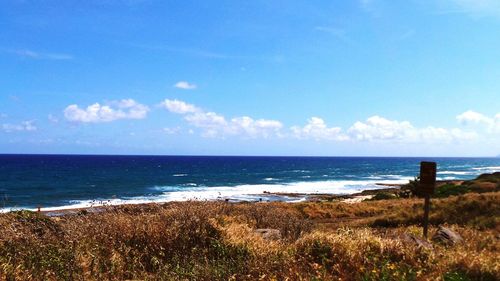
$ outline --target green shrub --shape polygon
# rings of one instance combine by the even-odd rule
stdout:
[[[398,196],[394,194],[389,192],[380,192],[376,194],[369,200],[381,200],[392,199],[396,199],[397,197]]]
[[[443,275],[443,280],[446,281],[470,281],[471,279],[466,275],[462,272],[458,271],[454,271],[452,272],[448,272]]]
[[[470,192],[470,191],[469,187],[462,185],[446,184],[436,188],[435,192],[436,193],[432,196],[438,198],[442,198],[455,195],[459,195],[464,194]]]

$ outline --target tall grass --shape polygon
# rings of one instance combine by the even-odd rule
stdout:
[[[421,249],[401,238],[404,233],[419,234],[418,219],[421,207],[419,200],[409,199],[373,201],[356,204],[334,203],[264,203],[188,202],[153,205],[107,207],[98,212],[83,212],[56,217],[49,217],[43,214],[23,211],[0,215],[0,280],[280,280],[413,280],[467,278],[471,280],[500,280],[500,265],[498,261],[498,239],[499,193],[484,193],[434,200],[431,220],[434,225],[448,223],[463,236],[466,242],[455,247],[448,247],[436,244],[433,250]],[[271,228],[280,230],[281,239],[267,240],[253,230],[257,228]],[[491,216],[496,218],[486,222]]]

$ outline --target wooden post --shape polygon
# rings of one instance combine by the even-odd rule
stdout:
[[[423,235],[426,239],[428,236],[428,223],[430,207],[430,195],[428,194],[425,195],[424,207],[424,211],[423,226]]]
[[[425,196],[424,206],[423,229],[423,235],[426,239],[428,235],[428,229],[430,206],[430,195],[434,193],[436,178],[436,174],[437,166],[436,162],[421,162],[420,169],[420,181],[418,187],[418,192]]]

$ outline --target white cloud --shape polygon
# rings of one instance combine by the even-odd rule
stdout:
[[[121,119],[141,119],[145,118],[149,110],[147,106],[138,103],[132,99],[124,99],[119,101],[113,101],[106,105],[102,105],[98,103],[93,104],[84,109],[80,108],[78,105],[74,104],[67,106],[64,111],[64,115],[66,119],[73,122],[90,123],[94,123],[109,122]]]
[[[367,9],[372,5],[373,5],[374,0],[360,0],[359,2],[361,6],[363,9]]]
[[[192,84],[186,81],[179,81],[173,86],[176,88],[187,90],[197,89],[196,88],[198,87],[194,84]]]
[[[254,138],[257,137],[262,137],[266,138],[275,135],[279,135],[279,132],[283,126],[281,122],[274,120],[261,119],[255,120],[247,116],[232,118],[230,124],[229,128],[231,133],[240,135],[243,134]]]
[[[34,124],[35,121],[34,120],[30,120],[28,121],[24,121],[19,124],[2,124],[1,128],[6,132],[23,131],[35,131],[38,129],[37,128]]]
[[[345,43],[352,43],[352,41],[347,34],[346,30],[345,29],[332,26],[316,26],[314,29],[321,32],[327,33],[335,37],[339,40]]]
[[[17,49],[19,50],[15,50],[11,51],[19,56],[32,59],[51,60],[71,60],[75,58],[71,55],[63,53],[43,53],[30,50],[26,49]]]
[[[482,126],[486,128],[488,132],[493,133],[500,133],[500,113],[498,113],[493,117],[489,117],[483,114],[470,110],[469,110],[457,116],[456,117],[457,121],[462,124],[466,126],[477,125]]]
[[[214,112],[208,112],[199,111],[195,112],[190,112],[193,114],[189,114],[185,116],[185,119],[192,125],[203,128],[215,128],[227,126],[227,122],[224,117],[224,116],[218,114]]]
[[[473,139],[477,136],[475,132],[466,132],[456,128],[452,129],[438,128],[431,126],[423,128],[415,128],[409,121],[401,121],[391,120],[378,116],[372,116],[364,122],[357,121],[348,129],[348,133],[352,139],[360,141],[378,141],[389,140],[401,142],[448,142]]]
[[[303,127],[299,127],[295,126],[291,128],[292,134],[294,136],[301,139],[307,139],[311,138],[317,140],[347,140],[348,136],[340,132],[343,130],[339,127],[327,127],[327,126],[323,119],[317,117],[313,117],[309,119],[307,124]]]
[[[348,130],[349,134],[356,140],[363,140],[386,139],[393,139],[404,138],[409,131],[413,129],[412,125],[406,121],[401,122],[397,121],[392,121],[379,116],[372,116],[365,121],[367,122],[355,122],[353,126]]]
[[[334,36],[339,38],[344,39],[346,38],[346,32],[344,29],[336,27],[320,26],[316,26],[314,29],[318,31],[320,31],[328,33],[334,35]]]
[[[130,119],[144,119],[149,111],[149,107],[145,105],[139,103],[132,99],[121,99],[123,100],[111,102],[114,104],[121,110],[118,111],[124,110],[125,114],[123,118]]]
[[[178,127],[171,128],[166,127],[162,129],[163,132],[167,134],[172,135],[179,133],[181,129],[182,128]]]
[[[160,105],[172,113],[181,114],[191,126],[202,129],[202,136],[209,137],[241,136],[250,138],[278,136],[277,137],[289,136],[301,139],[307,139],[337,141],[379,141],[407,143],[446,143],[474,139],[478,135],[473,131],[465,131],[455,128],[449,129],[430,126],[421,128],[417,128],[407,121],[390,120],[379,116],[371,116],[364,122],[360,121],[356,122],[344,132],[341,127],[328,127],[325,121],[318,117],[313,117],[308,120],[307,124],[303,126],[293,126],[287,131],[283,131],[283,123],[276,120],[260,119],[256,120],[248,116],[236,117],[229,119],[215,112],[208,112],[194,105],[183,101],[166,99]],[[471,120],[484,120],[473,114],[466,114]],[[496,117],[500,122],[500,112]]]
[[[377,4],[378,1],[376,0],[359,0],[359,4],[362,10],[367,13],[374,17],[380,17],[381,13],[381,12]]]
[[[48,120],[53,123],[58,123],[59,121],[59,119],[53,115],[51,114],[48,115]]]
[[[21,100],[21,98],[15,95],[9,95],[9,99],[12,101],[16,102],[20,102]]]
[[[424,142],[443,142],[447,143],[457,141],[464,141],[476,139],[478,136],[476,132],[470,131],[465,131],[455,128],[450,129],[440,128],[430,126],[428,127],[415,130],[415,137],[412,141],[417,142],[415,141]]]
[[[489,118],[482,114],[471,110],[469,110],[457,116],[456,118],[460,123],[464,124],[477,123],[481,123],[490,125],[493,121],[491,118]]]
[[[200,109],[191,104],[186,103],[182,101],[176,99],[172,100],[166,99],[164,101],[160,103],[160,106],[165,108],[169,111],[173,113],[183,114],[188,113],[192,113],[196,112],[201,111]]]
[[[186,121],[193,126],[202,129],[202,136],[207,137],[223,137],[232,135],[236,135],[253,138],[262,137],[278,136],[280,131],[283,126],[281,122],[275,120],[261,119],[255,120],[247,116],[233,118],[228,120],[223,116],[214,112],[207,112],[191,104],[178,100],[172,100],[166,99],[160,104],[172,113],[183,114]]]
[[[449,7],[448,10],[442,11],[442,13],[464,13],[476,16],[491,15],[500,16],[500,1],[496,0],[445,0],[441,2],[444,2]]]

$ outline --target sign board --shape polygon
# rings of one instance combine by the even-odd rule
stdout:
[[[437,168],[436,162],[421,162],[420,169],[420,181],[418,189],[420,193],[425,194],[433,194],[434,192],[435,185],[436,181],[436,166]]]

